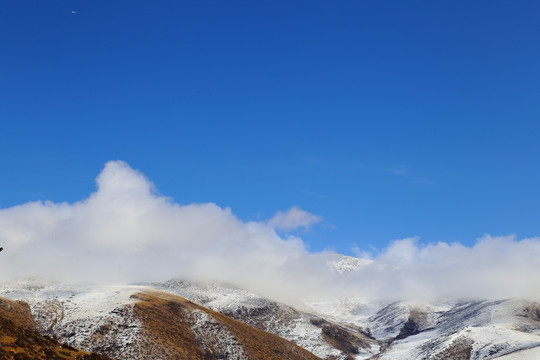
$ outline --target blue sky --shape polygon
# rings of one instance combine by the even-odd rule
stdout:
[[[231,209],[243,220],[270,219],[276,211],[296,206],[325,218],[321,224],[299,233],[311,251],[331,248],[347,254],[354,248],[385,247],[392,239],[419,236],[422,242],[458,241],[469,246],[485,233],[500,235],[517,234],[520,238],[540,235],[540,145],[540,45],[539,4],[534,1],[152,1],[59,0],[47,1],[6,0],[0,10],[0,170],[0,209],[35,200],[79,201],[95,189],[94,179],[107,161],[121,159],[145,174],[164,193],[179,203],[212,202]]]

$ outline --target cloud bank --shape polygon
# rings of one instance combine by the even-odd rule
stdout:
[[[296,207],[278,213],[267,221],[245,222],[237,218],[229,208],[222,208],[212,203],[180,205],[169,198],[156,194],[153,184],[142,174],[121,161],[110,161],[96,179],[97,190],[86,199],[75,203],[32,202],[0,210],[0,245],[6,249],[0,256],[0,276],[5,280],[16,277],[45,277],[57,280],[111,282],[136,282],[165,280],[175,277],[200,280],[224,281],[274,299],[291,303],[324,296],[357,296],[369,299],[409,299],[461,297],[491,298],[512,297],[540,298],[540,290],[536,285],[540,280],[540,238],[518,240],[514,237],[483,237],[472,247],[444,243],[419,245],[417,239],[396,240],[376,255],[358,262],[354,270],[338,274],[328,263],[328,258],[336,256],[328,253],[313,254],[308,252],[300,238],[282,234],[297,228],[307,228],[323,219]]]

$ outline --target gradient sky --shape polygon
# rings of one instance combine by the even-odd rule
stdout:
[[[540,3],[531,1],[218,1],[3,0],[0,15],[0,209],[35,200],[78,202],[95,190],[95,179],[107,161],[121,159],[146,175],[160,191],[181,204],[212,202],[231,210],[243,220],[270,219],[276,211],[296,206],[325,218],[323,222],[298,234],[312,251],[328,248],[351,254],[353,248],[382,248],[394,239],[419,236],[422,242],[457,241],[469,246],[485,233],[500,235],[516,234],[520,238],[540,235]]]

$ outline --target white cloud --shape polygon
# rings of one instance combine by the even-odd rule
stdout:
[[[223,281],[281,301],[292,302],[312,297],[348,295],[379,299],[396,299],[466,297],[491,298],[522,297],[540,299],[540,243],[539,238],[517,240],[515,236],[482,238],[472,247],[443,243],[421,245],[416,237],[397,240],[381,251],[356,249],[358,253],[373,260],[360,262],[362,266],[356,271],[339,274],[332,272],[326,263],[326,254],[312,254],[306,251],[302,240],[293,236],[282,237],[276,231],[310,226],[322,219],[296,207],[279,213],[267,222],[244,222],[236,217],[229,208],[222,208],[212,203],[179,205],[169,198],[157,195],[151,182],[124,162],[115,161],[107,163],[97,180],[97,190],[86,199],[75,203],[32,202],[0,210],[0,245],[5,249],[0,255],[0,277],[42,276],[68,280],[106,282],[164,280],[174,277]]]
[[[5,248],[0,263],[0,276],[50,276],[61,279],[105,281],[136,281],[165,280],[172,277],[202,278],[225,281],[257,291],[283,300],[295,297],[298,291],[296,283],[303,281],[297,277],[304,271],[324,274],[319,260],[310,256],[305,249],[301,239],[290,236],[282,239],[272,227],[262,222],[244,222],[238,219],[229,208],[222,208],[213,203],[178,205],[169,198],[156,195],[152,184],[139,172],[119,160],[107,163],[97,180],[97,190],[86,199],[73,204],[60,204],[35,202],[0,210],[0,242]],[[289,213],[289,225],[295,216],[299,226],[310,224],[315,216],[294,207]],[[319,280],[314,280],[312,285],[306,283],[314,292]]]
[[[374,262],[349,275],[347,281],[370,290],[365,294],[373,298],[411,299],[472,298],[506,298],[515,297],[540,299],[540,289],[533,285],[540,282],[540,238],[516,240],[516,236],[493,237],[486,235],[470,248],[457,243],[450,244],[442,242],[434,244],[419,245],[417,238],[408,238],[395,241],[373,258]]]
[[[288,210],[284,212],[283,211],[279,211],[268,221],[268,225],[276,229],[286,231],[290,231],[302,227],[306,229],[317,223],[321,222],[323,220],[322,217],[310,213],[297,207],[293,207]]]

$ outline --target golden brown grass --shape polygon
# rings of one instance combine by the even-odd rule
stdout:
[[[219,326],[224,326],[232,335],[236,341],[242,345],[244,354],[250,359],[286,360],[305,359],[320,359],[311,353],[284,339],[264,331],[256,329],[217,312],[205,308],[178,296],[157,291],[134,294],[133,297],[139,300],[135,307],[135,311],[143,323],[148,339],[152,339],[153,355],[157,357],[162,356],[172,359],[215,359],[222,358],[223,354],[218,354],[208,345],[211,341],[204,345],[198,340],[192,329],[195,320],[193,314],[196,311],[204,312],[215,320]],[[210,330],[207,336],[212,336]],[[220,339],[207,339],[217,341]]]
[[[18,327],[26,329],[36,330],[37,328],[31,314],[30,307],[26,303],[19,301],[12,301],[8,299],[4,298],[0,298],[0,318],[10,320]]]

